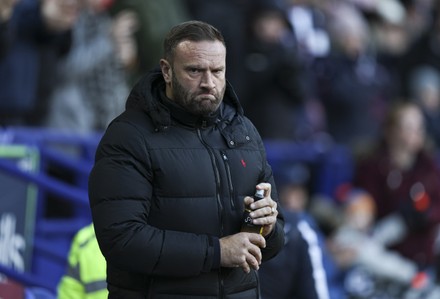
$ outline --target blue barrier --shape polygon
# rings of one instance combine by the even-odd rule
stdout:
[[[21,273],[13,270],[8,267],[4,266],[0,263],[0,273],[4,274],[8,277],[23,284],[27,286],[37,287],[41,287],[47,289],[53,289],[53,286],[45,280],[45,279],[34,274],[23,272],[25,273]]]
[[[65,200],[74,202],[75,204],[79,204],[84,206],[88,206],[87,192],[85,190],[76,188],[61,181],[59,181],[46,175],[41,173],[35,174],[26,172],[16,166],[11,162],[0,159],[0,169],[7,172],[11,175],[19,177],[29,182],[35,183],[43,190],[48,190],[52,192],[57,195],[62,196]]]
[[[72,237],[82,227],[90,223],[91,218],[87,192],[87,184],[88,174],[93,164],[95,150],[100,137],[100,133],[92,134],[83,134],[39,128],[14,127],[0,130],[0,145],[18,145],[31,147],[37,149],[39,153],[39,169],[35,172],[26,171],[8,159],[0,159],[0,172],[34,186],[38,191],[38,200],[35,213],[34,234],[32,242],[33,252],[31,269],[25,272],[21,272],[4,265],[0,265],[0,272],[27,286],[42,287],[54,293],[60,278],[65,272],[68,252]],[[49,217],[44,213],[49,204],[49,196],[55,197],[65,203],[65,209],[71,210],[71,215],[67,217]],[[51,173],[54,169],[59,173],[66,173],[73,179],[69,181]]]

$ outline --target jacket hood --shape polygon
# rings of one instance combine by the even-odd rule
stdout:
[[[151,71],[141,78],[133,88],[128,97],[126,104],[126,109],[140,109],[149,115],[157,129],[161,130],[169,126],[176,121],[185,125],[195,127],[218,122],[223,122],[230,123],[237,117],[243,115],[243,110],[235,93],[231,85],[227,80],[225,94],[222,103],[215,115],[209,116],[198,116],[190,113],[172,102],[164,103],[158,99],[164,96],[165,88],[165,82],[161,72],[158,68]]]

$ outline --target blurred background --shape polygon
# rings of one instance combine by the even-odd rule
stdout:
[[[111,120],[124,110],[125,101],[131,87],[146,71],[157,66],[162,53],[162,39],[172,25],[191,19],[207,21],[222,31],[227,45],[227,78],[235,88],[246,114],[254,123],[265,141],[268,158],[273,168],[283,208],[313,220],[316,230],[322,237],[321,250],[327,253],[332,266],[325,269],[329,295],[321,298],[439,298],[440,242],[438,231],[440,214],[440,0],[64,0],[0,0],[0,298],[55,298],[60,278],[66,271],[69,250],[74,233],[91,222],[87,193],[87,181],[99,138]]]

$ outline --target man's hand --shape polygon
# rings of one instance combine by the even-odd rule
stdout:
[[[261,248],[265,248],[266,244],[265,238],[258,234],[241,232],[236,234],[224,237],[220,239],[221,261],[221,266],[226,267],[241,267],[247,274],[252,269],[258,270],[261,263],[262,257]]]
[[[277,207],[277,202],[273,200],[270,195],[271,193],[271,185],[268,183],[260,183],[255,188],[265,190],[265,198],[262,199],[255,202],[252,197],[244,197],[244,203],[247,207],[249,204],[252,211],[250,215],[253,220],[253,224],[263,226],[263,230],[262,235],[267,236],[273,229],[276,223],[278,214]]]

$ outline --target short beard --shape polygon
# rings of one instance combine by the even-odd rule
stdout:
[[[214,95],[215,99],[214,101],[210,100],[204,100],[200,101],[196,100],[197,95],[195,95],[184,88],[177,79],[176,75],[172,69],[172,77],[173,97],[173,101],[182,107],[187,111],[195,115],[203,116],[207,116],[216,111],[222,102],[225,90],[225,86],[220,93]]]

